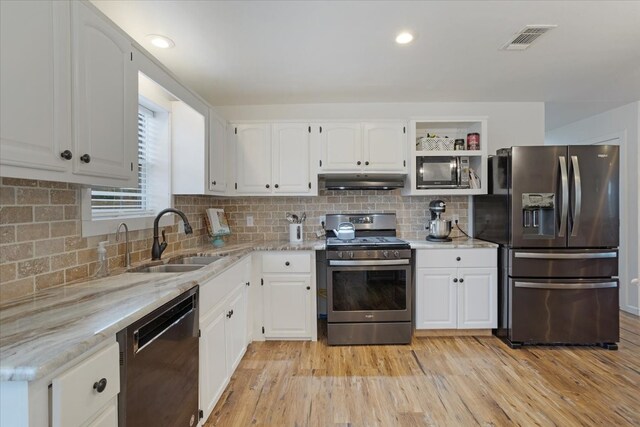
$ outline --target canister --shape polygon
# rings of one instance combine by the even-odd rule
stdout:
[[[480,134],[478,133],[471,133],[467,134],[467,149],[470,150],[479,150],[480,148]]]
[[[464,150],[465,144],[464,139],[456,139],[454,143],[454,150],[458,151],[459,150]]]

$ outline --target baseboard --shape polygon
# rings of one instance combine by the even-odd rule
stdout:
[[[492,329],[430,329],[428,330],[414,330],[414,337],[448,337],[471,336],[492,336]]]

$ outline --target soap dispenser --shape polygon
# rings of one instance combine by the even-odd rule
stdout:
[[[95,273],[96,277],[106,277],[108,274],[108,265],[106,245],[109,241],[103,241],[98,243],[97,254],[98,259],[97,260],[97,268]]]

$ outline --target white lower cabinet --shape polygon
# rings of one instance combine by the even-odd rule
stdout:
[[[201,330],[199,369],[200,407],[203,412],[203,422],[208,418],[238,365],[247,348],[247,300],[250,269],[250,257],[210,280],[200,285],[200,332]]]
[[[497,327],[497,257],[496,248],[482,249],[429,249],[416,251],[416,329],[489,329]]]
[[[265,339],[317,339],[315,293],[315,267],[314,253],[310,251],[279,251],[262,254],[262,272],[263,332]]]
[[[117,426],[117,396],[120,390],[119,344],[115,342],[106,348],[97,352],[67,371],[53,378],[51,390],[51,423],[52,427],[95,426]]]

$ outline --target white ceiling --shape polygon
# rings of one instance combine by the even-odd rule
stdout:
[[[606,109],[640,99],[640,1],[256,1],[135,1],[93,0],[94,4],[153,54],[189,86],[214,105],[350,102],[527,101],[545,101],[552,111],[547,117],[547,128],[553,128],[576,119],[575,115],[594,114]],[[557,28],[543,36],[526,51],[499,51],[499,47],[526,24],[557,24]],[[167,35],[177,43],[173,49],[163,50],[151,46],[144,36],[151,33]],[[395,45],[394,37],[402,29],[410,29],[417,33],[416,41],[406,46]]]

